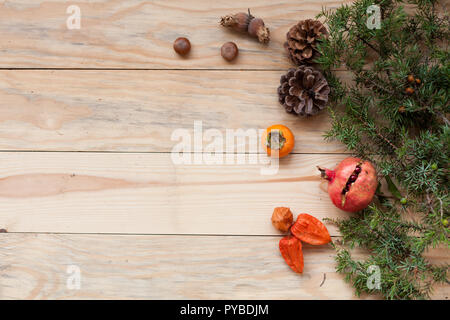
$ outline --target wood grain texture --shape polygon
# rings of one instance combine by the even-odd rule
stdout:
[[[0,298],[5,299],[355,299],[353,289],[343,281],[343,277],[335,273],[334,250],[329,246],[319,246],[303,245],[305,266],[303,274],[296,274],[290,270],[278,252],[279,237],[201,236],[158,236],[66,235],[22,234],[0,234]],[[80,291],[67,288],[68,267],[74,265],[79,267],[81,276]],[[448,250],[436,249],[428,253],[428,259],[436,263],[443,263],[449,259]],[[448,287],[436,286],[433,298],[448,299]],[[357,259],[364,256],[364,252],[355,249],[352,254]]]
[[[261,175],[261,165],[244,164],[226,165],[174,165],[169,154],[101,153],[73,153],[49,152],[43,153],[1,152],[0,157],[0,226],[12,232],[111,233],[168,234],[211,234],[268,235],[278,234],[269,221],[275,206],[288,206],[296,213],[307,212],[319,218],[330,217],[345,217],[349,215],[333,206],[326,192],[326,182],[320,178],[316,165],[334,167],[346,155],[312,155],[300,154],[281,159],[278,173],[274,175]],[[337,235],[335,228],[329,225],[331,235]]]
[[[202,121],[204,131],[215,128],[225,135],[227,129],[263,129],[275,123],[283,123],[291,128],[296,138],[295,152],[306,153],[337,153],[346,151],[340,143],[324,141],[323,134],[331,126],[326,112],[311,118],[302,118],[286,113],[278,101],[276,92],[282,72],[272,71],[120,71],[16,70],[12,71],[2,70],[0,74],[0,150],[67,151],[97,151],[170,152],[178,142],[170,139],[175,129],[185,129],[192,133],[195,121]],[[347,75],[341,72],[341,78],[346,79]]]
[[[355,299],[353,291],[334,270],[334,252],[330,246],[305,246],[305,270],[303,275],[294,274],[283,261],[278,251],[279,234],[271,226],[270,219],[274,206],[290,206],[294,213],[308,212],[319,218],[349,216],[332,205],[326,192],[326,182],[320,180],[315,165],[332,167],[346,156],[342,144],[323,141],[323,134],[331,126],[325,114],[309,119],[302,119],[285,113],[278,103],[276,91],[280,77],[290,65],[282,47],[286,31],[300,19],[311,18],[324,7],[333,8],[352,1],[250,0],[245,2],[190,0],[87,0],[77,1],[82,13],[81,30],[66,30],[68,1],[62,0],[0,0],[0,69],[0,121],[0,228],[8,229],[8,233],[0,233],[0,299]],[[174,165],[169,153],[178,141],[172,141],[171,134],[177,129],[185,129],[191,134],[195,120],[203,122],[203,130],[216,129],[224,135],[227,129],[262,129],[275,123],[283,123],[292,129],[296,137],[295,154],[281,161],[278,175],[261,176],[261,165],[248,165],[248,153],[242,165]],[[218,21],[221,15],[247,10],[248,6],[270,26],[273,39],[268,46],[220,27]],[[179,58],[172,49],[173,39],[186,35],[194,46],[189,58]],[[236,41],[240,50],[239,59],[228,64],[220,57],[220,46],[227,41]],[[68,290],[67,285],[67,268],[72,265],[79,266],[82,275],[81,290]],[[433,262],[449,263],[449,250],[445,248],[431,251],[427,254]],[[448,299],[449,286],[436,287],[434,298]],[[327,225],[335,240],[339,233],[333,226]],[[226,154],[243,153],[240,149],[230,148]],[[340,77],[347,81],[348,74],[339,72]],[[360,251],[354,251],[356,257],[365,255]]]
[[[211,1],[193,0],[156,0],[152,1],[130,0],[85,0],[69,3],[64,0],[18,0],[14,1],[0,1],[0,68],[145,68],[170,69],[175,68],[226,69],[286,69],[289,64],[282,47],[287,30],[299,20],[313,17],[321,11],[322,7],[335,8],[344,3],[350,3],[350,0],[323,0],[319,1],[287,0],[274,2],[270,0],[250,0],[245,2],[222,0]],[[262,17],[271,30],[271,43],[267,46],[261,45],[255,40],[222,28],[218,23],[221,15],[245,11],[250,7],[254,15]],[[233,63],[227,63],[220,55],[220,46],[227,41],[235,41],[240,49],[239,58]],[[187,36],[193,45],[190,56],[186,58],[179,58],[172,48],[173,41],[180,36]],[[66,21],[69,16],[66,11],[70,4],[77,4],[81,10],[81,30],[67,30]]]

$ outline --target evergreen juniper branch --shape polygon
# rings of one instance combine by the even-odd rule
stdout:
[[[448,40],[450,36],[448,12],[437,13],[438,0],[409,0],[417,9],[407,15],[402,8],[406,1],[396,0],[373,0],[380,6],[383,20],[381,30],[368,31],[365,27],[366,8],[374,2],[367,0],[356,0],[351,6],[345,5],[333,12],[324,10],[320,15],[328,26],[330,37],[318,45],[322,55],[316,61],[323,70],[332,88],[331,104],[329,110],[333,127],[325,134],[325,139],[338,139],[357,155],[370,159],[378,167],[380,177],[389,176],[398,184],[405,201],[400,203],[398,197],[379,196],[380,201],[351,218],[331,221],[338,226],[343,237],[343,246],[336,244],[336,271],[345,274],[345,279],[353,285],[358,296],[362,293],[379,294],[388,299],[418,299],[429,298],[435,282],[448,283],[448,264],[436,265],[426,260],[423,255],[427,248],[439,245],[450,246],[448,234],[450,205],[449,188],[450,128],[447,116],[450,112],[449,102],[450,92],[450,54],[448,50]],[[381,290],[368,289],[365,281],[369,278],[367,267],[374,264],[379,266],[382,276]],[[333,74],[332,68],[343,64],[353,74],[355,83],[347,86]],[[344,246],[357,247],[368,250],[368,257],[357,261]],[[410,74],[422,80],[419,85],[408,83],[405,78]],[[377,52],[369,65],[366,60],[370,51]],[[403,90],[408,86],[414,87],[414,94],[409,95]],[[403,215],[407,212],[414,216],[414,221],[405,220]]]

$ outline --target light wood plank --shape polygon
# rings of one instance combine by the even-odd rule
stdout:
[[[130,0],[101,0],[95,1],[85,0],[69,3],[64,0],[18,0],[0,2],[0,67],[31,68],[153,68],[250,69],[286,69],[290,64],[286,57],[282,46],[287,30],[299,20],[313,17],[320,12],[322,7],[335,8],[344,3],[350,3],[350,0],[324,0],[320,1],[288,0],[274,2],[270,0],[252,0],[243,2],[224,0],[207,1],[199,0],[158,0],[152,1]],[[261,45],[255,40],[227,30],[218,25],[221,15],[245,11],[250,7],[254,15],[264,18],[271,31],[272,40],[268,46]],[[172,48],[173,41],[181,35],[190,38],[193,48],[188,59],[178,57]],[[240,56],[233,64],[227,63],[220,55],[220,46],[227,41],[235,41],[240,49]],[[69,15],[66,11],[71,4],[77,4],[81,10],[81,30],[68,30],[66,24]]]
[[[135,236],[14,234],[0,234],[0,299],[7,299],[351,299],[355,298],[352,287],[344,282],[342,276],[335,273],[334,250],[329,246],[319,246],[303,245],[305,266],[303,275],[294,274],[284,262],[278,251],[278,237],[200,236]],[[81,269],[80,290],[71,290],[67,288],[68,267],[74,265]],[[444,263],[449,261],[448,249],[435,249],[429,253],[429,259],[436,263]],[[448,299],[448,286],[436,286],[433,298],[438,299]],[[353,254],[355,258],[363,257],[364,252],[355,250]]]
[[[256,71],[252,72],[230,71],[48,71],[2,70],[0,74],[0,150],[67,151],[146,151],[169,152],[178,141],[171,141],[171,135],[175,129],[186,129],[192,133],[195,121],[202,121],[204,130],[215,128],[225,135],[227,129],[263,129],[275,123],[281,123],[291,127],[296,138],[295,152],[308,153],[336,153],[345,151],[344,145],[324,141],[323,134],[331,126],[326,112],[311,118],[302,118],[286,113],[283,107],[279,105],[276,91],[282,71]],[[344,80],[347,74],[341,73]]]
[[[12,232],[110,233],[177,234],[207,234],[270,235],[279,234],[272,226],[270,220],[274,206],[289,206],[295,214],[307,212],[321,219],[325,217],[345,217],[349,215],[333,206],[326,192],[326,182],[320,178],[316,165],[334,167],[346,155],[320,155],[300,154],[281,159],[277,175],[261,175],[261,165],[244,164],[240,165],[174,165],[169,154],[101,153],[44,153],[2,152],[0,156],[0,226]],[[335,228],[329,225],[331,235],[337,235]]]

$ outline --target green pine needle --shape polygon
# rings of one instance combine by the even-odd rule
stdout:
[[[318,47],[321,55],[316,61],[326,76],[332,89],[329,110],[333,127],[324,135],[326,140],[339,140],[356,155],[372,161],[377,168],[380,181],[385,177],[391,195],[385,195],[377,190],[377,202],[349,219],[329,220],[338,226],[343,237],[342,245],[336,245],[336,271],[345,275],[345,280],[353,285],[357,296],[363,293],[380,295],[387,299],[429,299],[436,282],[448,283],[448,265],[435,265],[423,256],[427,249],[438,246],[449,246],[448,227],[450,198],[449,194],[450,122],[447,117],[450,112],[449,98],[450,92],[449,16],[440,0],[357,0],[351,6],[345,5],[334,11],[323,10],[317,17],[325,21],[329,31],[329,38],[322,41]],[[372,30],[366,27],[367,7],[376,3],[381,9],[381,28]],[[375,265],[380,269],[380,288],[369,288],[368,281],[371,277],[369,267]],[[366,258],[357,260],[351,256],[351,249],[359,247],[368,253]],[[341,79],[342,73],[333,70],[344,67],[352,76],[351,81]],[[408,83],[407,78],[408,74],[420,79],[420,83]],[[408,87],[414,88],[414,93],[409,95],[404,91]],[[412,220],[404,218],[406,212],[412,214]],[[409,5],[408,11],[403,8],[405,4]]]

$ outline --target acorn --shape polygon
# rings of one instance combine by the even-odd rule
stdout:
[[[248,32],[251,36],[256,37],[258,38],[259,42],[264,43],[270,42],[269,41],[270,37],[269,39],[270,34],[268,29],[269,28],[265,27],[264,21],[260,18],[255,18],[250,21],[248,28]]]
[[[227,27],[239,32],[246,33],[253,37],[258,38],[259,42],[264,43],[268,43],[270,39],[270,34],[269,29],[265,26],[264,21],[260,18],[256,18],[251,14],[249,8],[248,13],[239,12],[241,13],[232,14],[221,17],[220,24],[225,27]]]
[[[407,79],[409,83],[414,83],[415,81],[415,79],[413,75],[408,75]]]
[[[234,30],[241,32],[247,32],[250,20],[251,15],[248,14],[248,13],[240,12],[236,14],[223,16],[220,21],[220,24],[225,27],[229,27],[233,29]]]

